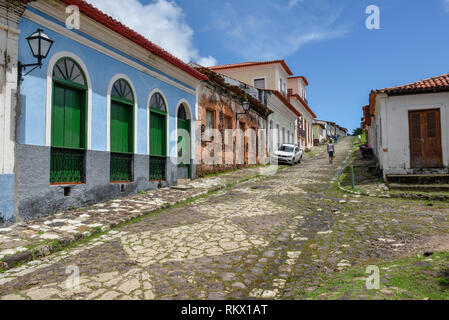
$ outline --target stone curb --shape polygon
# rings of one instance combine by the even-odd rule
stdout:
[[[380,195],[370,194],[367,192],[358,192],[347,189],[341,186],[340,178],[343,172],[349,165],[351,157],[353,153],[353,152],[352,148],[349,152],[348,156],[345,160],[342,166],[341,170],[338,171],[335,179],[337,182],[337,188],[341,191],[351,194],[356,195],[369,197],[388,198],[393,198],[389,195]]]
[[[90,231],[80,232],[72,235],[63,237],[55,240],[55,244],[39,246],[35,248],[10,255],[3,258],[0,262],[0,268],[4,270],[8,270],[13,268],[20,264],[32,261],[36,259],[46,257],[71,245],[77,242],[87,238],[99,232],[101,230],[93,229]],[[222,185],[214,186],[185,198],[180,199],[175,202],[156,205],[152,210],[131,214],[126,217],[103,226],[101,232],[106,232],[116,227],[121,224],[125,223],[137,218],[148,215],[157,211],[167,209],[181,203],[204,195],[210,193],[216,192],[227,188],[230,184],[224,184]],[[259,177],[259,175],[252,175],[254,176],[245,177],[232,184],[235,185],[250,181]]]

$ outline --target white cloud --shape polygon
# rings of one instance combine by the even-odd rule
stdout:
[[[173,0],[156,0],[146,5],[141,4],[138,0],[87,0],[92,4],[107,14],[146,37],[154,43],[160,46],[185,62],[194,61],[207,66],[214,65],[218,62],[212,56],[202,57],[193,43],[194,30],[185,22],[185,16],[183,10]]]
[[[289,0],[288,7],[287,5],[288,9],[290,9],[297,5],[299,3],[304,1],[302,0]]]
[[[443,0],[443,4],[447,12],[449,12],[449,0]]]
[[[221,8],[212,14],[210,29],[221,34],[226,49],[234,52],[244,59],[258,60],[281,59],[293,54],[306,44],[344,36],[347,32],[347,28],[343,25],[336,23],[343,10],[333,7],[332,3],[325,0],[307,2],[303,0],[285,0],[284,5],[278,2],[273,2],[269,0],[260,0],[260,5],[249,10],[248,8],[236,7],[230,2],[225,3]],[[286,10],[287,6],[291,10]]]

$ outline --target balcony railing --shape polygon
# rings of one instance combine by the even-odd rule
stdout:
[[[149,170],[150,170],[149,176],[150,180],[155,180],[162,181],[166,180],[166,174],[165,176],[166,168],[166,157],[150,156],[150,166]]]
[[[110,172],[110,182],[133,181],[133,154],[111,153]]]
[[[75,183],[85,183],[85,167],[84,163],[85,155],[85,150],[79,150],[59,148],[51,148],[50,175],[50,184]]]

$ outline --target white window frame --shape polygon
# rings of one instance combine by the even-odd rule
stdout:
[[[252,85],[257,88],[255,85],[255,81],[258,80],[264,80],[264,84],[265,84],[264,88],[260,88],[258,89],[262,89],[266,90],[267,88],[267,77],[265,76],[261,77],[252,78]]]

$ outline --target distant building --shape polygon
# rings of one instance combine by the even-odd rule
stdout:
[[[315,116],[305,101],[305,89],[307,82],[304,77],[294,77],[292,72],[284,60],[273,60],[275,61],[251,62],[211,67],[210,69],[242,82],[258,88],[263,96],[260,100],[274,112],[268,118],[268,126],[269,130],[268,143],[268,151],[270,153],[277,149],[282,143],[291,143],[300,145],[303,148],[311,147],[313,143],[312,132],[312,121]]]
[[[312,127],[313,127],[313,141],[315,146],[322,144],[323,144],[327,141],[326,124],[324,121],[315,120]]]

